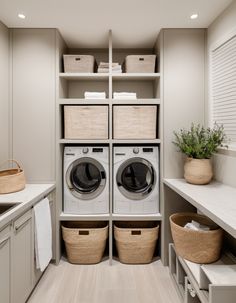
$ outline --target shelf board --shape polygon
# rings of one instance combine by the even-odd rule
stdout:
[[[137,80],[141,81],[150,80],[155,80],[159,78],[160,78],[160,73],[122,73],[120,74],[112,74],[112,79],[115,80]]]
[[[155,213],[157,214],[141,214],[143,215],[135,214],[112,214],[112,220],[115,221],[115,220],[120,221],[127,221],[125,220],[133,221],[137,221],[141,220],[143,221],[156,220],[161,221],[162,219],[162,215],[159,213]]]
[[[102,140],[97,139],[91,140],[85,140],[69,139],[60,139],[59,142],[61,144],[107,144],[111,141],[109,139],[105,140],[107,139],[100,139]]]
[[[102,81],[110,79],[109,78],[109,73],[61,73],[59,74],[60,78],[62,78],[68,80],[98,80]]]
[[[102,214],[86,215],[88,214],[82,215],[70,214],[66,214],[62,212],[60,215],[60,221],[84,221],[91,220],[96,221],[105,220],[109,220],[110,218],[110,214]]]
[[[160,99],[156,98],[152,98],[154,99],[144,99],[128,100],[124,100],[112,99],[112,104],[115,105],[127,105],[125,104],[130,105],[128,104],[135,105],[151,105],[149,104],[154,105],[159,105],[161,103]]]
[[[235,238],[236,238],[236,205],[235,200],[236,192],[236,188],[214,181],[207,185],[195,185],[189,184],[183,179],[164,179],[164,183],[173,190],[208,217],[225,230]]]
[[[109,103],[109,99],[80,99],[66,98],[62,98],[60,99],[59,100],[59,104],[64,105],[108,105]]]
[[[112,143],[115,144],[157,144],[161,143],[161,140],[159,139],[112,139]]]

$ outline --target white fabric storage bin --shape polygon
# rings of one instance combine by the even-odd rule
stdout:
[[[154,73],[155,71],[155,69],[156,55],[128,55],[125,60],[125,72],[128,73]]]
[[[122,106],[114,106],[113,110],[113,114],[114,120],[113,119],[114,127],[114,139],[156,139],[157,114],[157,106]]]
[[[108,106],[64,106],[64,135],[65,139],[108,139]]]
[[[64,65],[64,72],[67,73],[89,73],[93,73],[94,71],[95,60],[94,56],[90,55],[63,55]]]

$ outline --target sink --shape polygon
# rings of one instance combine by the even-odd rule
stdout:
[[[6,203],[2,202],[1,204],[0,202],[0,215],[2,215],[7,212],[11,210],[15,207],[21,203],[19,202],[18,202],[10,203],[12,202],[8,203],[10,202]]]

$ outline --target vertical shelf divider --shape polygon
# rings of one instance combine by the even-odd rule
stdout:
[[[109,264],[112,265],[113,255],[113,226],[112,215],[113,195],[113,164],[112,166],[113,160],[113,146],[112,141],[113,133],[113,129],[112,108],[112,30],[109,30],[109,165],[109,172],[110,176],[109,181],[109,207],[110,211],[109,230]]]

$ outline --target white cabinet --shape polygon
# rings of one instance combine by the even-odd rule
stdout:
[[[10,251],[11,247],[10,240],[10,225],[4,229],[0,232],[0,301],[6,303],[10,303]]]
[[[11,280],[12,286],[11,284],[12,303],[24,303],[29,295],[32,289],[33,283],[32,277],[33,271],[33,233],[32,216],[32,212],[30,209],[13,223],[12,247],[11,258],[12,256],[11,265]]]

